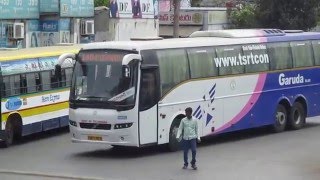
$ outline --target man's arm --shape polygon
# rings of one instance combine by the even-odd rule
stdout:
[[[183,119],[182,119],[179,126],[176,138],[179,139],[180,137],[181,135],[182,137],[183,125]]]
[[[200,134],[198,122],[196,119],[196,123],[195,127],[196,125],[195,130],[197,137],[198,141],[200,142]]]

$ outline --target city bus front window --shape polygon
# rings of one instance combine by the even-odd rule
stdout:
[[[130,62],[128,66],[130,72],[130,76],[124,76],[122,64],[122,60],[125,55],[129,53],[120,51],[112,52],[106,52],[101,50],[99,51],[85,51],[79,54],[79,59],[76,63],[75,67],[73,87],[74,89],[74,100],[91,101],[102,101],[109,104],[116,105],[129,105],[134,104],[136,85],[137,74],[138,66],[138,62],[134,61]]]

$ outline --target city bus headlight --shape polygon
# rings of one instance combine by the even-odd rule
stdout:
[[[69,124],[73,126],[77,127],[77,123],[75,121],[69,120]]]
[[[133,123],[123,123],[121,124],[115,124],[114,129],[120,129],[127,128],[131,127]]]

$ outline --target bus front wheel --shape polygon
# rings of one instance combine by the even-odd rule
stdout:
[[[180,148],[180,143],[177,139],[176,137],[177,135],[178,130],[180,123],[180,121],[176,120],[175,120],[171,126],[169,136],[169,142],[168,147],[169,151],[173,151],[171,152],[178,151]]]
[[[276,132],[281,132],[285,130],[286,125],[288,117],[287,114],[288,114],[286,109],[284,105],[280,104],[277,107],[275,115],[275,120],[273,126],[273,131]]]
[[[288,120],[288,124],[290,129],[296,130],[302,128],[305,123],[306,117],[306,113],[304,108],[302,104],[298,102],[295,102],[292,107],[290,113],[290,118]]]
[[[1,142],[1,146],[6,148],[10,146],[11,145],[12,145],[14,137],[14,126],[12,122],[10,121],[9,120],[6,124],[5,131],[5,139]]]

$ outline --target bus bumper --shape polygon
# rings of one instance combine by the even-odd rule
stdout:
[[[5,130],[0,130],[0,141],[2,141],[6,139],[6,135]]]
[[[108,132],[104,131],[100,131],[100,132],[87,129],[82,129],[78,127],[70,126],[71,141],[75,143],[89,143],[104,144],[108,145],[127,146],[131,146],[138,147],[138,145],[134,143],[134,139],[128,135],[126,131],[117,130],[117,133],[109,131]]]

